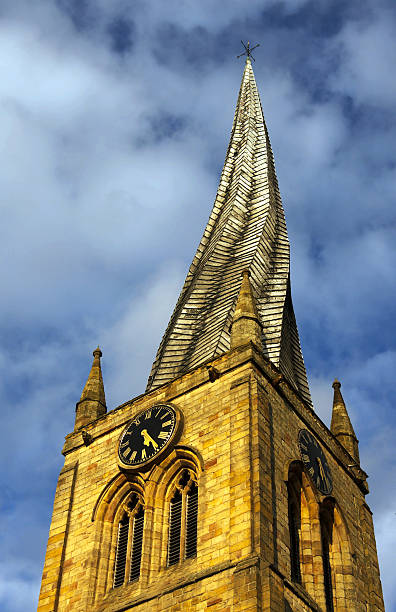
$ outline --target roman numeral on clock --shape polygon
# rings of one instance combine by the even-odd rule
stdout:
[[[167,439],[167,438],[169,434],[169,432],[165,432],[161,431],[158,435],[158,439],[163,439],[163,440]]]

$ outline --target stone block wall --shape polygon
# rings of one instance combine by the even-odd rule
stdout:
[[[113,410],[85,428],[90,437],[84,441],[80,430],[67,436],[64,448],[65,464],[58,481],[38,608],[40,612],[143,610],[157,611],[198,610],[247,611],[254,610],[314,610],[325,609],[319,525],[319,508],[323,498],[312,488],[312,521],[318,521],[313,530],[316,538],[304,551],[305,581],[301,586],[291,583],[288,523],[287,481],[289,464],[299,459],[298,431],[302,428],[310,429],[324,449],[332,474],[339,521],[340,547],[334,554],[337,610],[366,610],[366,601],[376,610],[383,610],[374,535],[362,489],[348,468],[348,455],[323,423],[251,344],[233,349],[211,363],[217,374],[210,379],[206,365]],[[184,427],[180,438],[169,454],[148,471],[129,476],[120,472],[117,462],[117,444],[125,425],[139,412],[155,404],[168,402],[177,406],[184,414]],[[167,568],[167,536],[170,493],[177,474],[186,467],[195,473],[199,488],[197,557]],[[116,540],[115,521],[117,510],[131,487],[136,487],[145,501],[145,523],[140,580],[112,589]]]

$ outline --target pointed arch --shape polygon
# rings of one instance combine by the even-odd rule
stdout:
[[[310,481],[305,472],[301,461],[294,461],[289,464],[287,475],[288,522],[289,540],[290,576],[292,581],[301,584],[315,600],[321,590],[317,578],[318,557],[320,553],[320,542],[319,521],[318,502]]]
[[[333,497],[327,497],[321,502],[319,511],[321,536],[325,602],[326,612],[332,612],[336,610],[349,610],[351,593],[354,592],[353,585],[353,568],[350,541],[347,525],[339,506]]]
[[[96,501],[92,512],[91,519],[93,522],[107,520],[114,514],[121,501],[124,494],[127,494],[132,485],[143,497],[144,487],[144,480],[139,474],[129,475],[127,476],[123,473],[119,473],[108,482],[102,490]]]
[[[175,565],[185,559],[193,558],[197,554],[198,543],[199,491],[203,485],[202,475],[204,467],[203,460],[199,452],[190,447],[176,446],[170,454],[158,465],[154,466],[148,477],[146,485],[146,499],[148,508],[153,507],[156,518],[152,523],[151,541],[161,542],[160,546],[156,549],[156,558],[153,565],[153,572],[163,567]]]
[[[154,466],[148,478],[148,482],[153,483],[158,490],[155,494],[165,496],[169,484],[173,479],[178,471],[184,467],[189,468],[195,473],[198,479],[204,470],[204,462],[201,454],[197,450],[190,447],[178,445],[173,450],[159,465]]]
[[[93,563],[96,567],[94,591],[94,600],[111,590],[138,579],[141,573],[145,503],[145,484],[143,478],[138,474],[128,475],[120,473],[110,480],[103,489],[97,499],[93,509],[91,519],[96,525],[96,533]]]

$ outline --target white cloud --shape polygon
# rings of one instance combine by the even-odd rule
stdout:
[[[330,82],[335,91],[341,92],[354,98],[358,104],[366,103],[381,108],[393,109],[396,98],[396,85],[392,76],[396,60],[396,50],[394,42],[395,18],[393,11],[376,12],[362,15],[360,21],[351,21],[346,23],[339,35],[334,41],[334,52],[339,54],[342,59],[340,69],[330,78]]]

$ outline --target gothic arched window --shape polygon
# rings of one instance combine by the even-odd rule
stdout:
[[[290,543],[290,545],[291,580],[300,584],[301,584],[300,546],[301,513],[301,508],[300,501],[297,496],[292,484],[289,481],[288,486],[288,520]]]
[[[182,473],[177,482],[174,493],[170,501],[169,520],[168,543],[168,553],[167,562],[168,566],[176,564],[181,560],[196,556],[197,548],[197,529],[198,507],[198,488],[192,474],[189,470],[185,469]]]
[[[132,581],[139,579],[141,562],[143,537],[144,515],[144,507],[138,495],[134,492],[123,507],[123,513],[118,524],[118,530],[113,581],[113,587],[115,588]]]
[[[302,556],[304,545],[306,549],[310,534],[303,531],[303,515],[307,526],[311,525],[307,503],[302,484],[303,472],[302,466],[300,462],[296,461],[289,466],[289,471],[287,485],[288,511],[289,544],[290,558],[290,573],[292,581],[302,584],[304,575],[308,573],[308,568],[302,566]]]

